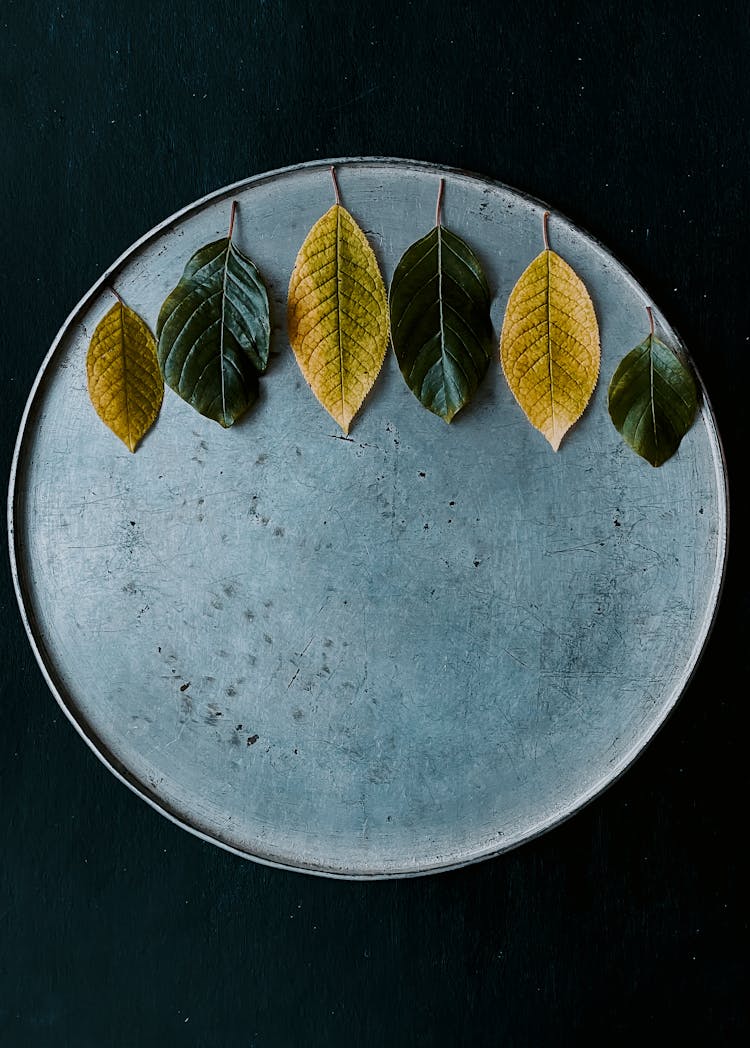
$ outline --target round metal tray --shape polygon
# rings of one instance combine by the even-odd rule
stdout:
[[[12,566],[27,633],[51,690],[79,732],[112,772],[164,815],[195,833],[244,857],[292,869],[350,878],[409,876],[460,866],[517,846],[571,815],[626,769],[663,722],[688,682],[707,640],[719,598],[726,557],[728,491],[717,428],[704,394],[699,416],[674,458],[655,470],[628,450],[609,420],[605,392],[617,363],[647,332],[646,293],[602,246],[556,213],[550,219],[551,244],[578,271],[591,292],[602,330],[602,370],[592,402],[557,454],[525,420],[494,363],[473,404],[448,426],[420,406],[402,380],[392,351],[347,440],[318,404],[299,373],[285,334],[285,296],[296,253],[310,227],[333,202],[329,165],[336,164],[343,202],[367,232],[388,282],[404,248],[432,228],[439,177],[445,177],[444,222],[471,243],[489,275],[496,335],[512,284],[541,248],[542,204],[506,186],[462,172],[404,160],[368,158],[315,162],[250,178],[185,208],[140,240],[105,273],[69,316],[41,367],[21,424],[10,483],[9,514]],[[99,421],[88,399],[84,362],[91,332],[111,303],[110,285],[155,328],[159,306],[196,248],[226,234],[232,200],[239,201],[235,240],[257,263],[268,285],[274,323],[272,364],[262,382],[262,400],[238,425],[226,431],[196,413],[168,389],[155,427],[133,456]],[[656,309],[657,325],[666,340],[680,341]]]

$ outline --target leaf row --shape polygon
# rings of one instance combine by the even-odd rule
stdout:
[[[313,226],[300,247],[290,279],[287,300],[287,326],[290,345],[309,389],[346,434],[374,384],[391,343],[405,382],[423,406],[449,423],[471,401],[485,376],[495,351],[490,313],[492,296],[480,262],[468,243],[442,224],[443,179],[439,184],[434,228],[404,251],[387,291],[374,253],[363,230],[341,203],[335,171],[331,169],[336,202]],[[119,299],[96,327],[86,355],[91,403],[104,423],[133,451],[159,415],[165,383],[198,412],[228,428],[254,405],[270,353],[270,320],[267,290],[257,266],[233,242],[236,202],[232,206],[227,237],[201,247],[189,258],[179,282],[160,306],[155,338],[143,319]],[[585,411],[598,381],[601,353],[597,316],[586,285],[568,263],[548,246],[548,213],[544,213],[543,248],[518,278],[506,305],[499,347],[499,363],[517,404],[554,450]],[[697,386],[687,363],[655,335],[651,310],[648,337],[621,360],[608,389],[608,407],[612,422],[630,448],[656,467],[674,455],[697,410]]]

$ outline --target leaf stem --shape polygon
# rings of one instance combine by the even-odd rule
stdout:
[[[653,337],[655,333],[654,321],[652,309],[650,306],[646,306],[646,310],[649,318],[650,328],[650,336]]]
[[[110,285],[110,290],[121,306],[124,306],[124,303],[120,295],[114,287]]]
[[[442,213],[442,204],[444,189],[444,179],[441,177],[439,184],[438,194],[436,206],[435,224],[438,228],[441,225]]]
[[[335,203],[340,206],[341,202],[338,182],[334,166],[332,165],[330,168],[330,172],[333,183],[335,195]]]
[[[237,208],[237,201],[233,199],[231,207],[230,219],[227,239],[231,241],[232,239],[235,220]]]
[[[549,210],[543,213],[543,234],[544,246],[545,250],[549,251],[550,249],[548,235],[548,221],[550,214]]]

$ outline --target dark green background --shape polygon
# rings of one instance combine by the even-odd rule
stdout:
[[[732,481],[733,545],[719,618],[695,678],[664,730],[621,781],[568,823],[511,854],[458,872],[396,883],[348,884],[271,870],[230,856],[171,825],[112,777],[76,735],[47,690],[22,629],[4,557],[0,825],[0,1043],[8,1048],[82,1046],[514,1046],[653,1043],[740,1044],[748,1036],[747,860],[740,851],[747,822],[747,585],[737,549],[747,530],[746,445],[749,331],[748,254],[750,17],[746,3],[447,3],[221,2],[217,3],[4,2],[0,7],[0,129],[2,134],[0,427],[6,479],[23,405],[46,350],[72,307],[109,264],[152,226],[203,194],[255,173],[310,159],[351,155],[401,156],[459,166],[509,183],[543,199],[597,236],[631,269],[688,343],[718,417]]]

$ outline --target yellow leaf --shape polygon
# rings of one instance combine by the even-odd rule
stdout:
[[[511,292],[504,317],[500,346],[502,368],[512,392],[531,423],[546,437],[556,452],[564,435],[581,416],[592,395],[599,375],[600,349],[598,325],[592,301],[584,284],[567,262],[548,247],[545,215],[545,248],[528,266]]]
[[[388,345],[389,323],[386,291],[376,258],[364,234],[348,211],[340,203],[336,202],[313,226],[300,249],[290,281],[288,300],[288,330],[290,342],[301,370],[316,397],[347,434],[353,419],[380,372]]]
[[[98,324],[91,339],[87,356],[87,371],[89,395],[96,412],[105,424],[134,452],[138,443],[153,424],[161,409],[164,385],[158,364],[155,338],[141,317],[119,300]]]

